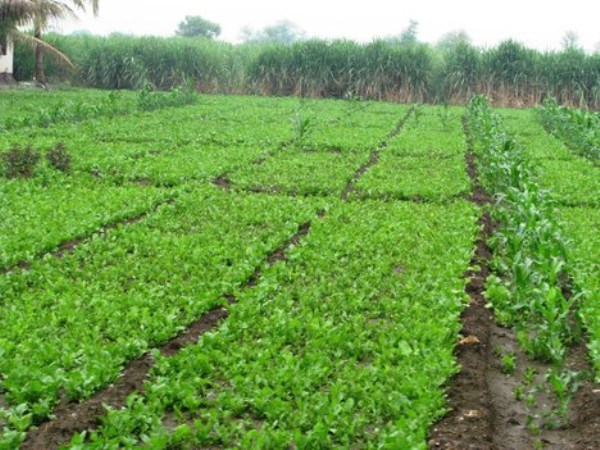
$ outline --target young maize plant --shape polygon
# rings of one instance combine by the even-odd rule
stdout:
[[[563,365],[567,348],[580,337],[580,328],[577,313],[579,294],[570,292],[568,284],[568,266],[565,254],[565,243],[547,192],[540,189],[532,166],[528,161],[523,151],[505,131],[499,118],[491,109],[489,101],[484,96],[475,96],[468,107],[469,128],[475,142],[482,181],[487,190],[495,196],[496,202],[491,215],[501,226],[491,240],[495,256],[493,263],[496,273],[487,280],[487,295],[501,323],[516,326],[520,343],[531,356],[550,362],[559,368]]]

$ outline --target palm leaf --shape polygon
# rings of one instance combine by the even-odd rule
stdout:
[[[62,64],[72,69],[74,66],[70,59],[63,53],[58,49],[50,44],[42,40],[23,32],[18,31],[14,31],[9,37],[15,42],[19,42],[27,44],[34,48],[38,46],[51,57],[55,59],[58,63]]]

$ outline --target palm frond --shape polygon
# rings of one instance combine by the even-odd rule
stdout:
[[[31,0],[0,0],[0,22],[14,26],[21,26],[32,22],[38,17],[44,17],[48,19],[60,19],[73,14],[73,10],[62,2],[53,0],[45,0],[41,1]]]
[[[41,47],[46,54],[61,64],[66,66],[72,69],[74,66],[70,59],[58,49],[50,44],[42,40],[21,31],[15,30],[9,37],[15,42],[20,42],[29,45],[33,48],[37,46]]]

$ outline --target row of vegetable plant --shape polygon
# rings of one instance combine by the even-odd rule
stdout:
[[[542,107],[537,108],[538,117],[540,121],[547,130],[549,132],[565,142],[574,152],[596,162],[600,162],[600,115],[596,112],[561,106],[553,99],[547,98]]]
[[[61,243],[82,237],[99,230],[104,226],[138,216],[171,197],[172,193],[163,189],[148,188],[133,184],[116,187],[89,176],[81,176],[73,178],[63,174],[50,174],[46,176],[39,175],[33,179],[18,179],[0,182],[0,261],[0,269],[7,268],[19,262],[30,261],[57,247]]]
[[[536,171],[536,179],[542,188],[549,191],[550,196],[558,205],[577,207],[600,207],[600,178],[598,174],[598,169],[591,160],[582,157],[570,151],[560,139],[547,133],[542,125],[531,110],[499,110],[505,129],[519,142],[523,145],[525,154],[530,161],[530,166]]]
[[[585,295],[580,308],[582,320],[588,335],[588,345],[596,376],[596,382],[600,383],[600,211],[596,208],[575,208],[563,207],[558,210],[565,235],[570,239],[567,248],[567,255],[573,267],[573,280]]]
[[[550,136],[544,132],[543,121],[539,120],[540,112],[506,110],[501,112],[507,129],[523,146],[532,166],[537,167],[537,179],[544,188],[548,190],[556,205],[554,210],[564,231],[563,237],[569,264],[569,273],[582,296],[579,308],[581,319],[587,333],[590,356],[595,369],[597,381],[600,371],[600,326],[598,304],[598,295],[600,283],[600,257],[598,208],[600,204],[600,179],[597,168],[593,167],[593,162],[568,149],[566,144],[555,134]]]
[[[321,220],[315,221],[307,238],[289,252],[288,260],[264,269],[258,286],[236,292],[239,301],[218,331],[206,335],[174,357],[161,357],[143,392],[131,394],[124,409],[110,411],[98,430],[73,436],[72,448],[113,448],[143,444],[152,448],[236,447],[253,448],[318,448],[349,447],[424,448],[429,426],[445,412],[444,383],[457,369],[453,352],[460,327],[458,317],[465,304],[463,273],[470,259],[477,226],[478,209],[463,201],[445,206],[370,201],[345,203],[338,200]]]
[[[497,201],[492,211],[494,219],[502,225],[491,240],[494,250],[492,265],[496,273],[488,279],[486,293],[495,310],[497,320],[503,324],[516,326],[520,343],[526,352],[532,356],[552,363],[558,370],[562,370],[568,347],[581,338],[578,308],[582,294],[574,290],[568,293],[570,269],[567,260],[565,242],[562,231],[557,219],[553,203],[546,191],[540,189],[535,172],[524,151],[506,132],[499,116],[493,112],[486,97],[478,96],[471,101],[468,109],[469,129],[474,141],[479,164],[479,173],[486,190],[494,195]]]
[[[460,122],[459,108],[417,106],[398,138],[390,141],[385,149],[381,151],[379,162],[364,175],[359,181],[354,195],[358,197],[372,196],[396,199],[414,199],[426,201],[448,201],[460,195],[466,195],[470,190],[470,184],[465,170],[464,153],[465,144]]]
[[[10,148],[22,146],[40,154],[42,149],[62,148],[69,159],[69,173],[56,173],[45,163],[38,163],[24,179],[0,180],[0,191],[5,201],[0,205],[2,234],[1,269],[34,258],[57,247],[60,243],[84,237],[107,225],[140,215],[173,195],[170,189],[155,189],[150,186],[173,186],[193,182],[204,182],[230,171],[242,182],[248,177],[248,184],[259,182],[299,187],[310,193],[316,189],[336,193],[367,157],[365,152],[354,151],[353,142],[360,148],[373,148],[388,134],[405,109],[391,105],[360,102],[328,101],[324,102],[277,99],[204,96],[199,104],[184,108],[121,117],[117,120],[106,117],[83,122],[58,124],[51,129],[25,129],[0,135],[0,143],[8,148],[2,155],[8,155]],[[293,146],[294,134],[289,120],[298,109],[316,118],[306,148]],[[278,150],[279,154],[261,166],[250,163]]]
[[[254,164],[243,166],[227,175],[234,185],[250,189],[254,189],[317,195],[340,195],[359,167],[363,166],[369,159],[370,153],[388,139],[397,124],[407,117],[410,110],[408,106],[396,106],[390,115],[386,109],[379,113],[367,103],[359,109],[352,103],[346,103],[342,111],[334,109],[328,113],[315,109],[314,105],[307,105],[303,110],[303,114],[315,114],[318,119],[306,136],[302,136],[301,141],[294,140],[292,144],[281,148],[268,157]]]
[[[173,88],[168,92],[158,92],[149,83],[134,96],[130,93],[124,93],[120,91],[112,91],[108,93],[98,92],[91,96],[85,95],[85,100],[78,95],[72,100],[60,100],[49,107],[46,102],[41,103],[39,107],[32,111],[32,105],[25,106],[21,105],[15,110],[6,108],[6,112],[0,116],[0,131],[10,131],[23,128],[41,128],[48,127],[61,123],[75,123],[88,120],[96,117],[126,115],[138,111],[149,111],[169,107],[176,107],[191,104],[197,100],[197,96],[194,91],[194,85],[188,80],[185,85]],[[31,103],[37,103],[46,93],[38,93]],[[9,100],[4,100],[0,105],[5,102],[11,104]],[[20,115],[19,110],[23,111]]]
[[[315,200],[290,199],[285,197],[251,197],[243,194],[231,195],[210,187],[198,187],[182,193],[174,203],[164,205],[141,222],[118,228],[105,236],[97,236],[63,257],[32,261],[30,270],[1,275],[2,308],[0,318],[0,392],[8,405],[0,407],[1,445],[17,445],[29,427],[47,418],[58,400],[82,400],[115,380],[125,363],[174,336],[195,319],[215,306],[226,302],[223,296],[244,282],[265,257],[295,233],[300,224],[310,220],[322,206]]]

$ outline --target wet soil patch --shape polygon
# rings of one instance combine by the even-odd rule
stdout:
[[[372,167],[378,163],[380,156],[380,150],[376,150],[371,153],[368,161],[364,164],[356,171],[351,179],[347,184],[341,196],[342,200],[347,201],[351,193],[355,190],[355,186],[359,179]]]
[[[335,192],[329,192],[326,190],[313,190],[309,191],[301,189],[296,186],[273,185],[269,186],[257,184],[249,185],[237,185],[222,176],[212,180],[213,185],[225,191],[232,191],[251,194],[261,194],[278,196],[301,197],[327,198],[338,194]]]
[[[231,190],[233,187],[231,180],[225,175],[227,174],[223,174],[212,180],[212,184],[217,187],[224,190]]]

